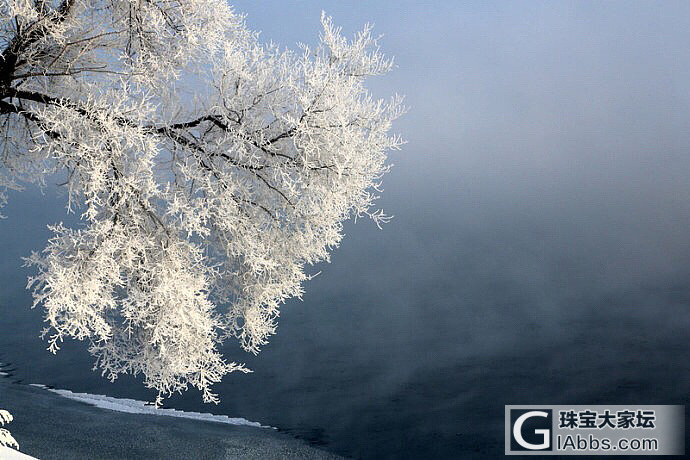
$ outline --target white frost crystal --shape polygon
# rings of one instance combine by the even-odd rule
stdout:
[[[363,84],[367,77],[386,73],[393,64],[381,55],[369,26],[348,41],[325,15],[319,46],[292,52],[260,44],[257,34],[246,29],[243,18],[222,0],[0,0],[0,119],[4,133],[0,138],[0,189],[17,189],[27,182],[43,184],[48,174],[63,174],[69,209],[80,213],[83,225],[74,229],[57,224],[45,250],[26,259],[39,272],[29,280],[36,303],[44,308],[50,350],[56,352],[64,337],[86,340],[102,373],[113,380],[121,373],[143,374],[146,385],[166,396],[193,386],[201,390],[205,401],[218,401],[209,388],[230,371],[249,371],[240,364],[226,362],[218,349],[222,340],[234,335],[246,350],[256,353],[274,331],[281,302],[301,295],[306,265],[329,259],[327,250],[340,244],[343,220],[366,214],[380,224],[387,217],[373,206],[380,179],[387,170],[386,151],[400,147],[401,138],[389,134],[391,124],[403,111],[399,96],[387,102],[372,98]]]
[[[0,428],[0,446],[11,447],[19,450],[19,445],[7,429]],[[10,423],[13,419],[12,415],[8,411],[0,409],[0,426]]]

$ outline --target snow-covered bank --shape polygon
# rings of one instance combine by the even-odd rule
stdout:
[[[89,404],[100,408],[129,413],[176,417],[235,425],[242,425],[260,428],[275,428],[241,418],[234,418],[223,415],[219,415],[206,413],[179,411],[174,409],[158,409],[146,402],[137,400],[84,393],[75,393],[69,390],[49,388],[41,384],[29,384],[32,386],[45,389],[64,397]]]
[[[335,459],[339,457],[311,446],[278,430],[259,428],[259,424],[241,419],[239,423],[228,417],[160,410],[144,406],[142,402],[90,395],[77,394],[63,390],[49,390],[43,387],[12,383],[7,379],[0,378],[0,406],[13,413],[14,419],[9,427],[22,453],[44,460],[57,459],[214,459]],[[162,411],[171,416],[158,416]]]
[[[10,448],[6,447],[0,445],[0,460],[37,460],[36,458]]]

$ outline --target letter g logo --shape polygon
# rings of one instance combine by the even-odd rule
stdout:
[[[539,411],[531,411],[523,414],[517,419],[513,427],[513,434],[519,445],[531,450],[537,450],[548,449],[550,446],[550,430],[546,429],[535,429],[533,433],[542,435],[542,444],[533,444],[525,441],[522,435],[522,427],[525,420],[535,416],[547,418],[550,415],[545,412]]]
[[[552,410],[526,409],[511,409],[511,451],[523,451],[552,450],[551,440],[552,418]]]

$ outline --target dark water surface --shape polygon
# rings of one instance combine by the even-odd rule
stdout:
[[[566,213],[537,214],[517,208],[494,214],[475,209],[464,219],[459,212],[439,213],[419,204],[379,231],[366,222],[348,226],[345,242],[335,253],[332,264],[318,267],[324,272],[308,284],[304,302],[292,301],[284,306],[278,333],[257,358],[227,344],[229,359],[247,362],[254,374],[232,374],[216,387],[223,401],[217,406],[203,405],[195,391],[170,399],[169,407],[226,414],[269,424],[332,452],[361,458],[457,458],[502,456],[504,404],[689,404],[690,386],[689,341],[690,265],[681,243],[665,254],[654,246],[656,239],[618,228],[616,222],[591,220],[583,232]],[[30,296],[24,289],[26,269],[20,269],[18,257],[41,247],[48,233],[37,222],[63,219],[62,210],[53,200],[30,193],[4,210],[10,218],[1,222],[0,362],[7,363],[13,379],[84,392],[149,400],[155,396],[134,379],[125,377],[112,385],[90,370],[91,362],[83,343],[66,343],[57,356],[51,356],[37,336],[41,326],[41,311],[29,309]]]

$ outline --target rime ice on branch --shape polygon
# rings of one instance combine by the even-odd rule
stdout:
[[[222,0],[0,0],[0,119],[2,123],[0,184],[5,191],[30,183],[42,185],[48,175],[63,174],[69,209],[80,213],[83,225],[76,229],[53,225],[54,235],[43,252],[26,259],[39,273],[29,280],[37,305],[44,306],[50,350],[56,351],[65,337],[87,340],[97,366],[112,380],[122,373],[143,374],[146,384],[164,397],[193,385],[203,392],[204,401],[218,401],[209,387],[230,371],[248,371],[240,364],[226,362],[217,349],[223,339],[234,335],[246,350],[256,353],[274,331],[280,303],[301,294],[306,265],[328,259],[328,252],[342,238],[342,221],[366,214],[379,224],[387,217],[373,206],[380,179],[387,170],[386,151],[400,147],[401,139],[388,133],[392,123],[403,111],[399,96],[387,102],[373,99],[363,85],[367,77],[386,73],[393,64],[381,55],[369,26],[348,41],[325,15],[319,46],[292,52],[261,44],[257,34],[246,29],[243,18]]]
[[[15,439],[8,430],[4,428],[0,428],[0,446],[8,447],[16,449],[19,449],[19,445]],[[8,411],[0,409],[0,427],[12,421],[13,417]]]

